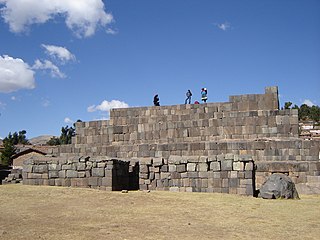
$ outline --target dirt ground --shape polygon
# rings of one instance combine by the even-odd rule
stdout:
[[[18,185],[0,185],[0,239],[156,239],[319,239],[320,233],[320,196],[301,196],[301,200],[267,200],[227,194],[155,192],[132,191],[127,193],[102,191],[89,189],[37,186]]]

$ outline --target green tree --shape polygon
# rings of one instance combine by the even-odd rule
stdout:
[[[57,145],[61,145],[60,138],[54,137],[52,137],[47,143],[47,145],[53,146]]]
[[[46,143],[49,145],[56,145],[67,144],[71,144],[72,140],[72,137],[75,136],[75,124],[73,124],[73,127],[66,126],[61,128],[61,134],[59,138],[53,137]],[[81,120],[77,120],[77,122],[82,122]]]
[[[60,140],[61,144],[71,144],[72,137],[75,136],[75,128],[71,127],[70,127],[67,125],[66,127],[62,127],[61,129],[61,133]]]
[[[313,105],[310,109],[310,117],[313,121],[318,122],[320,121],[320,107],[318,106]]]
[[[298,109],[299,111],[299,106],[295,104],[292,108],[293,109]]]
[[[15,147],[13,139],[11,133],[9,133],[8,137],[7,137],[3,140],[3,144],[4,148],[2,152],[1,153],[0,157],[1,161],[2,164],[8,166],[12,164],[12,157],[16,152],[16,147]],[[7,138],[10,136],[12,138]]]
[[[290,109],[290,107],[292,104],[292,102],[285,102],[284,109]]]
[[[304,104],[302,104],[299,109],[299,120],[308,120],[310,115],[310,107],[308,105]]]
[[[19,133],[15,132],[12,135],[10,131],[8,135],[5,139],[11,140],[14,145],[16,145],[21,144],[26,145],[30,144],[27,138],[26,137],[26,131],[25,130],[19,131]]]

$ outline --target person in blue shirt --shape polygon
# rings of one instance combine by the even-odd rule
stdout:
[[[201,99],[205,104],[207,100],[207,89],[206,88],[202,88],[201,91]]]

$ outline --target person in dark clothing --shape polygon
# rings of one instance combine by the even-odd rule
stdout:
[[[191,98],[192,94],[190,90],[188,90],[186,94],[186,98],[187,97],[185,101],[185,103],[186,105],[188,101],[189,105],[191,102]]]
[[[157,93],[154,97],[153,104],[154,102],[154,106],[160,106],[159,97]]]

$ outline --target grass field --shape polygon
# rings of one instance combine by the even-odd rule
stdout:
[[[91,189],[68,188],[39,186],[18,185],[0,185],[0,239],[320,239],[320,196],[310,196],[302,195],[300,200],[267,200],[227,194],[155,192],[132,191],[128,193],[99,191]]]

